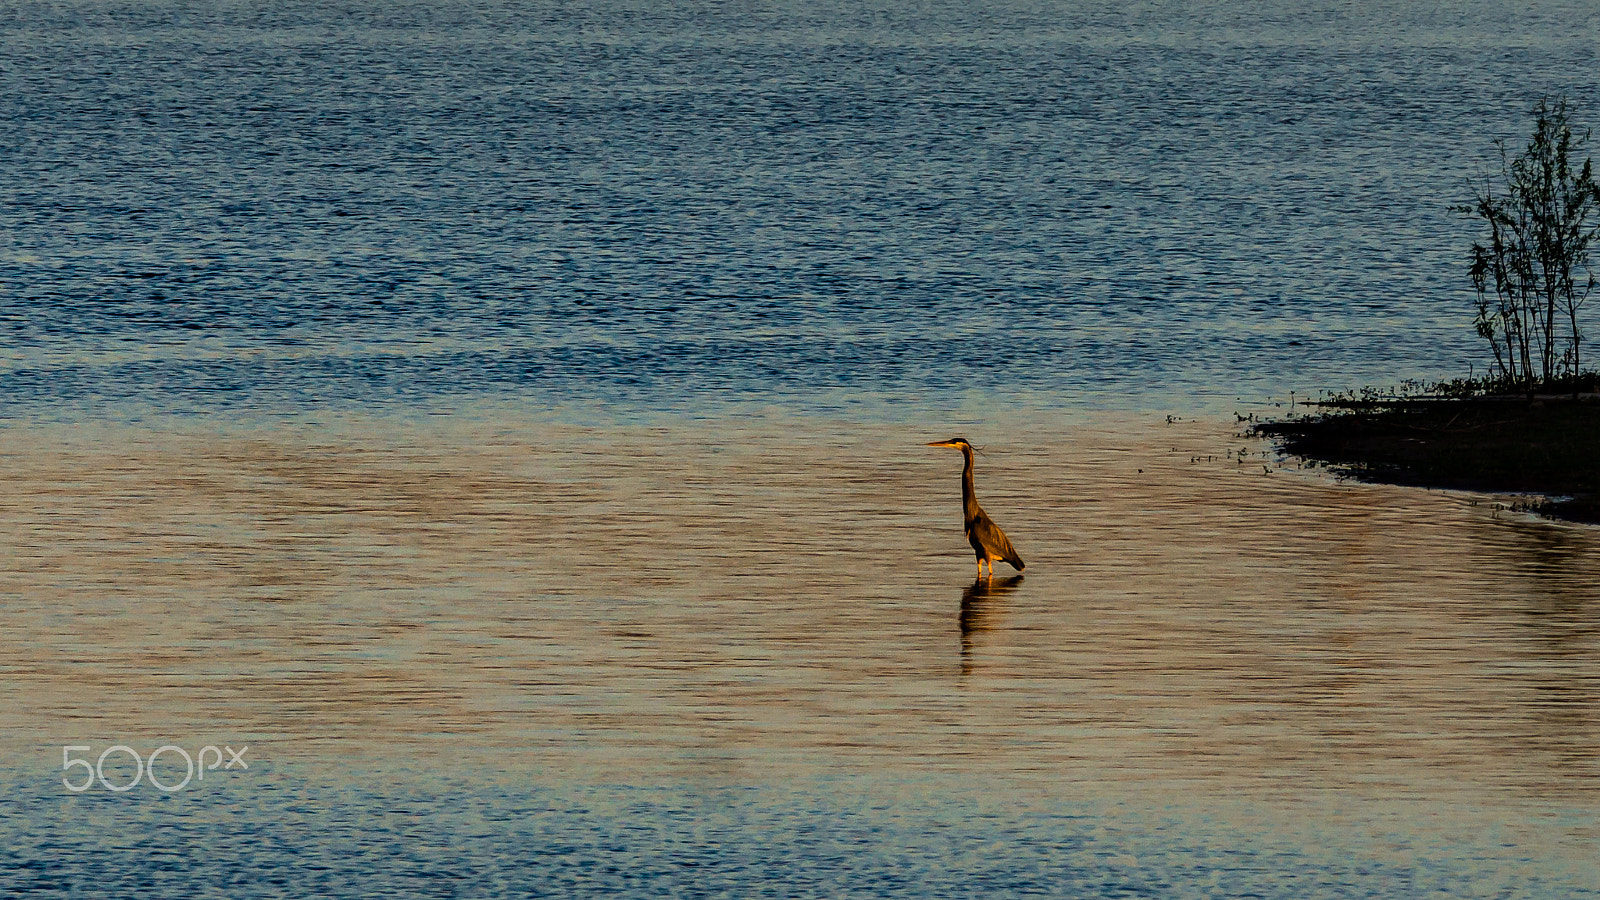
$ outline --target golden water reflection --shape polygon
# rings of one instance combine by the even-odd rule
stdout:
[[[713,765],[760,773],[765,766],[941,766],[1097,782],[1161,778],[1266,793],[1344,788],[1379,793],[1498,789],[1524,796],[1593,798],[1600,774],[1600,567],[1596,530],[1513,515],[1469,495],[1347,484],[1282,465],[1223,424],[1101,419],[968,435],[990,445],[977,468],[978,494],[1029,562],[1028,575],[977,583],[960,525],[959,464],[920,445],[951,431],[787,420],[609,429],[518,423],[451,422],[277,435],[9,428],[0,467],[0,593],[8,620],[0,640],[0,732],[18,753],[70,743],[232,740],[281,757],[431,747],[495,756],[509,767],[629,772]]]
[[[960,603],[960,615],[962,675],[971,674],[975,634],[992,630],[997,626],[1005,595],[1013,591],[1018,587],[1024,576],[1019,574],[997,579],[982,577],[976,579],[962,591]]]

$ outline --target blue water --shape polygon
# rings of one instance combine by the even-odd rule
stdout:
[[[991,396],[1034,405],[1156,406],[1464,375],[1484,358],[1470,327],[1469,222],[1447,210],[1493,162],[1491,139],[1519,135],[1539,94],[1568,93],[1582,119],[1600,104],[1589,6],[1511,10],[1494,3],[1180,6],[1071,3],[742,5],[486,3],[69,4],[12,4],[0,13],[0,166],[0,339],[6,415],[68,417],[137,408],[294,414],[309,404],[373,408],[508,398],[519,403],[691,414],[725,402],[775,402],[799,408],[947,409],[953,395]]]
[[[670,790],[584,786],[511,788],[494,795],[478,779],[423,776],[404,786],[376,782],[335,788],[303,771],[264,770],[249,789],[225,788],[173,799],[110,797],[42,798],[14,785],[12,797],[45,834],[0,852],[0,886],[11,895],[304,897],[311,896],[491,897],[638,896],[709,897],[1260,897],[1571,897],[1571,873],[1542,870],[1514,857],[1494,859],[1507,833],[1493,822],[1446,823],[1423,835],[1384,834],[1385,821],[1370,824],[1385,846],[1352,852],[1337,830],[1312,817],[1280,823],[1253,816],[1247,804],[1232,804],[1197,822],[1179,797],[1153,816],[1121,800],[1087,796],[1048,808],[915,779],[892,781],[867,791],[829,778],[777,786],[668,785]],[[0,834],[18,842],[16,828]]]
[[[1579,122],[1600,124],[1599,8],[1587,3],[1123,3],[135,2],[71,0],[0,5],[0,548],[0,675],[0,894],[161,896],[1600,897],[1595,811],[1597,615],[1592,533],[1501,519],[1473,501],[1337,490],[1313,476],[1261,491],[1242,478],[1280,474],[1223,427],[1192,423],[1250,401],[1482,372],[1465,264],[1474,226],[1453,211],[1542,94],[1568,95]],[[256,769],[175,794],[61,789],[61,746],[189,742],[211,733],[257,746]],[[957,423],[985,443],[983,495],[1027,550],[1028,580],[989,600],[962,598],[971,564],[954,523],[955,458],[914,455]],[[1192,430],[1155,431],[1169,412]]]

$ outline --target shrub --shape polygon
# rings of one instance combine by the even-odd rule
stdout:
[[[1480,188],[1474,187],[1474,203],[1456,209],[1480,217],[1487,227],[1487,242],[1474,242],[1470,273],[1477,292],[1476,329],[1493,348],[1495,380],[1532,394],[1536,389],[1570,381],[1575,392],[1581,367],[1582,332],[1578,312],[1597,282],[1589,265],[1588,249],[1600,229],[1600,187],[1593,178],[1591,159],[1575,167],[1573,161],[1590,136],[1588,130],[1575,134],[1568,121],[1568,106],[1564,97],[1552,102],[1542,98],[1534,109],[1535,131],[1524,152],[1512,159],[1504,141],[1495,141],[1502,157],[1499,185],[1486,176]]]

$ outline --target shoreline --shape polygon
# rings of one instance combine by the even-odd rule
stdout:
[[[1543,496],[1532,508],[1547,517],[1600,525],[1600,404],[1593,395],[1524,397],[1492,396],[1340,401],[1315,404],[1327,412],[1255,424],[1250,433],[1272,439],[1281,452],[1328,466],[1343,475],[1364,481],[1434,488]]]

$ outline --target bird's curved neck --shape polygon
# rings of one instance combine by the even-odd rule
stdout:
[[[974,483],[974,459],[972,450],[967,447],[962,447],[964,458],[964,466],[962,478],[962,488],[965,520],[970,521],[979,513],[980,508],[976,499]]]

